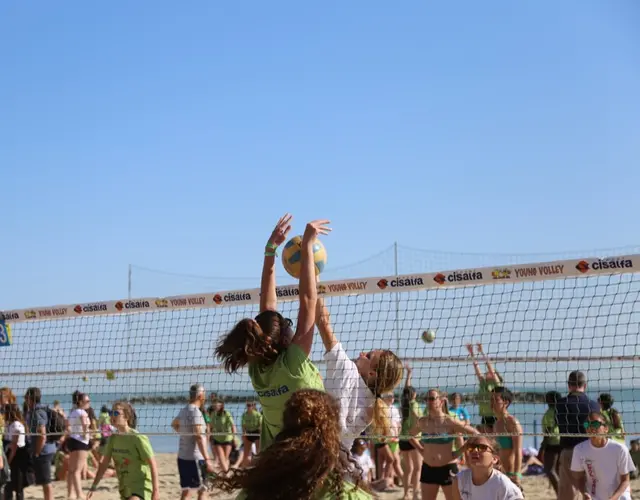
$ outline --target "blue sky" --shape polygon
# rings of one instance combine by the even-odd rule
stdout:
[[[635,0],[540,2],[281,2],[154,2],[4,2],[0,8],[0,155],[3,243],[0,309],[125,297],[128,264],[204,276],[257,277],[261,262],[261,248],[277,218],[286,210],[296,214],[296,233],[312,218],[330,218],[335,231],[325,241],[330,256],[329,271],[375,254],[397,241],[409,247],[463,252],[517,254],[638,245],[640,126],[640,5]],[[163,293],[158,277],[141,275],[146,293]]]

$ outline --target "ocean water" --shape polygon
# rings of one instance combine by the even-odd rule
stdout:
[[[148,434],[155,451],[159,453],[172,453],[177,452],[178,438],[169,425],[177,415],[184,404],[137,404],[136,409],[138,417],[138,429],[142,432]],[[510,410],[520,421],[524,431],[523,446],[538,448],[542,440],[542,436],[534,435],[542,433],[540,421],[547,408],[546,404],[536,403],[516,403],[511,406]],[[622,415],[627,435],[627,442],[634,437],[640,436],[640,399],[636,390],[612,392],[617,402],[615,406]],[[239,431],[241,427],[241,417],[246,408],[244,403],[226,403],[225,407],[232,415]],[[102,404],[110,406],[113,401],[119,399],[115,395],[103,394],[93,394],[92,399],[92,406],[97,412]],[[473,423],[479,423],[480,419],[477,405],[470,404],[464,405],[470,413]],[[66,410],[70,407],[70,397],[51,397],[45,399],[44,403],[51,404],[54,400],[58,399]],[[592,395],[594,399],[598,396]]]

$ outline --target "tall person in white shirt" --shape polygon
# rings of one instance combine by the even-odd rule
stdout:
[[[73,492],[77,498],[83,498],[82,487],[82,471],[86,466],[88,453],[90,449],[89,440],[90,420],[87,411],[90,406],[90,399],[88,394],[77,391],[72,396],[74,407],[69,414],[67,424],[67,436],[65,444],[69,452],[69,460],[67,476],[67,497],[71,498]]]
[[[571,470],[575,477],[576,482],[585,500],[631,500],[630,485],[630,473],[636,470],[628,449],[625,445],[606,437],[609,430],[604,415],[594,412],[589,415],[585,427],[590,439],[575,446],[571,463]]]
[[[382,394],[393,391],[403,378],[403,366],[401,360],[390,350],[374,350],[361,353],[356,360],[351,360],[334,334],[330,319],[330,314],[322,298],[318,298],[316,309],[316,323],[326,351],[324,358],[327,364],[325,383],[325,390],[340,402],[340,420],[345,448],[350,449],[354,439],[359,436],[369,425],[373,436],[391,436],[391,409],[382,399]]]

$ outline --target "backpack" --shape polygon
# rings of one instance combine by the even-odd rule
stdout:
[[[47,407],[46,409],[47,419],[47,424],[46,428],[47,434],[47,442],[52,443],[58,443],[66,431],[66,422],[64,417],[59,413]]]

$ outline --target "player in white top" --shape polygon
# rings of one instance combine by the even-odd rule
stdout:
[[[90,406],[90,396],[77,390],[72,397],[75,408],[69,413],[67,424],[67,435],[64,444],[69,452],[69,459],[67,477],[67,497],[71,498],[73,492],[77,498],[83,498],[82,485],[82,472],[86,466],[88,453],[90,449],[89,442],[90,421],[87,410]]]
[[[0,408],[5,418],[5,431],[3,439],[10,444],[6,449],[7,460],[11,470],[11,481],[4,487],[4,498],[9,499],[13,498],[14,492],[16,500],[24,498],[23,490],[28,486],[26,478],[29,465],[29,454],[26,445],[26,432],[22,412],[17,404],[8,404]]]
[[[497,446],[494,440],[481,436],[469,438],[465,447],[465,457],[468,468],[458,473],[453,484],[453,500],[524,500],[523,492],[504,474],[494,468],[498,461]]]
[[[609,430],[604,417],[599,413],[594,412],[589,415],[588,419],[585,423],[585,427],[590,439],[579,444],[574,447],[570,469],[575,476],[576,482],[585,500],[631,500],[630,485],[630,473],[636,470],[628,449],[625,445],[606,437]]]
[[[391,436],[391,414],[389,406],[381,399],[383,393],[392,392],[403,378],[403,366],[401,360],[390,350],[374,350],[361,353],[356,360],[351,360],[334,334],[330,319],[330,315],[323,299],[318,297],[316,309],[316,323],[326,351],[324,358],[327,364],[327,370],[324,383],[326,391],[339,401],[341,407],[340,420],[343,436],[343,445],[349,451],[351,444],[369,425],[372,436]]]

